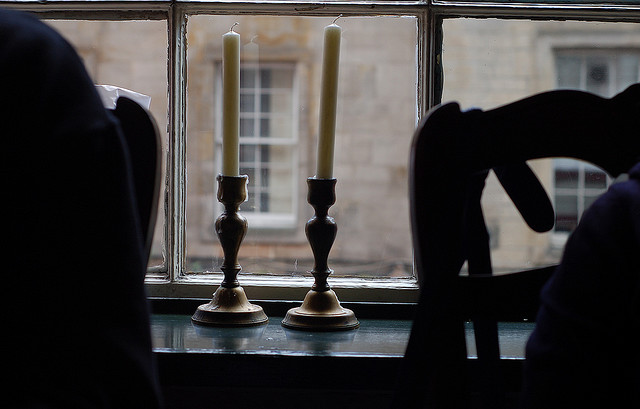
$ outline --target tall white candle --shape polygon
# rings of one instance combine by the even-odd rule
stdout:
[[[233,25],[231,30],[223,36],[223,106],[222,117],[223,141],[222,174],[226,176],[239,176],[239,119],[240,101],[239,97],[240,81],[240,35],[233,31]]]
[[[317,158],[317,165],[316,178],[333,178],[333,172],[336,118],[338,82],[341,31],[341,27],[334,23],[324,28],[324,44],[322,68],[320,105],[319,120],[319,134]]]

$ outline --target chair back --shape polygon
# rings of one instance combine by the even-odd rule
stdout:
[[[553,266],[492,277],[489,240],[480,202],[487,174],[493,171],[527,224],[538,233],[553,228],[555,218],[551,203],[543,187],[525,162],[531,159],[561,157],[580,159],[599,166],[613,177],[625,172],[640,158],[640,138],[636,137],[640,119],[635,114],[640,96],[640,83],[609,99],[580,91],[560,90],[546,92],[488,111],[474,110],[462,112],[457,103],[444,104],[433,109],[423,120],[414,135],[410,160],[410,206],[415,262],[421,293],[416,315],[401,372],[395,407],[469,408],[471,387],[478,389],[483,407],[499,408],[505,404],[502,376],[496,371],[500,360],[496,320],[535,319],[540,288],[553,271]],[[464,322],[470,318],[474,323],[480,373],[469,378]],[[463,277],[459,274],[466,260],[470,276]]]
[[[114,112],[115,116],[119,119],[131,160],[137,206],[144,237],[144,253],[147,263],[150,255],[157,214],[160,187],[161,171],[161,141],[157,124],[150,112],[132,100],[126,97],[119,97]]]

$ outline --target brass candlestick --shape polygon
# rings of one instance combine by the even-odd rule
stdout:
[[[326,179],[308,178],[308,201],[315,210],[315,215],[306,224],[305,231],[314,255],[314,266],[310,273],[314,276],[314,283],[300,307],[290,309],[282,322],[283,327],[294,329],[321,331],[347,330],[357,328],[359,324],[352,310],[342,308],[334,291],[330,289],[327,280],[328,276],[333,272],[328,266],[328,255],[336,237],[337,227],[333,218],[328,215],[328,209],[335,203],[336,197],[335,192],[336,178]]]
[[[247,198],[247,185],[248,175],[231,176],[217,175],[218,191],[217,195],[218,201],[224,205],[224,211],[217,219],[215,225],[216,231],[222,247],[224,255],[223,265],[221,267],[224,277],[220,287],[215,291],[211,302],[199,306],[192,317],[192,321],[199,324],[215,326],[248,326],[266,323],[268,319],[261,307],[250,303],[243,289],[239,284],[237,276],[241,269],[237,256],[242,241],[247,231],[247,219],[238,213],[238,208]]]

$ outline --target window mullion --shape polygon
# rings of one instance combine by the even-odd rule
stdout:
[[[166,227],[167,234],[166,247],[166,260],[169,277],[171,281],[176,281],[185,270],[186,262],[186,130],[186,77],[187,73],[186,60],[186,17],[183,7],[174,4],[170,14],[168,27],[169,49],[168,62],[169,82],[169,140],[167,176],[167,196],[166,201],[167,207]]]

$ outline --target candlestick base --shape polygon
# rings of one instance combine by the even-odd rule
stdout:
[[[221,286],[214,293],[211,302],[199,306],[192,317],[192,321],[199,324],[213,326],[251,326],[264,324],[269,320],[261,306],[250,304],[243,289],[239,286],[231,288],[226,288]]]
[[[352,311],[341,307],[336,295],[327,282],[327,278],[332,272],[327,263],[329,252],[336,236],[337,227],[334,219],[328,215],[328,209],[335,203],[336,197],[335,192],[336,178],[327,179],[307,178],[308,192],[307,199],[315,211],[315,215],[307,222],[305,229],[314,257],[314,267],[310,272],[314,277],[314,283],[311,289],[306,295],[301,307],[293,308],[288,311],[282,323],[285,328],[313,331],[327,331],[348,330],[357,328],[359,324]]]
[[[282,322],[282,326],[290,329],[294,329],[312,331],[332,331],[349,330],[358,328],[359,323],[355,316],[354,312],[341,306],[334,291],[329,289],[325,291],[317,291],[312,289],[307,293],[301,306],[289,310]]]

